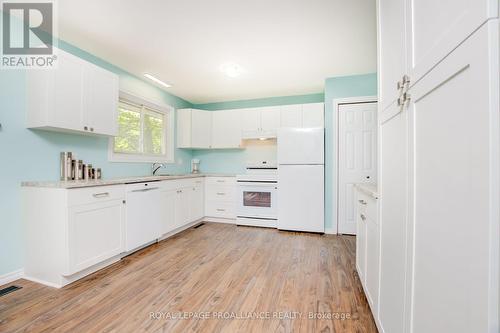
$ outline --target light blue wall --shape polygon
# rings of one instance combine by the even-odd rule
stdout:
[[[20,182],[30,180],[57,180],[59,175],[59,151],[73,151],[79,158],[102,168],[105,178],[134,175],[144,175],[150,173],[150,164],[140,163],[111,163],[107,161],[108,147],[108,138],[93,137],[25,129],[25,107],[26,101],[24,72],[20,70],[0,70],[0,122],[2,126],[0,130],[0,153],[1,159],[0,180],[0,276],[23,267],[23,238],[21,219]],[[121,88],[159,103],[164,103],[177,108],[191,107],[190,103],[168,93],[100,59],[64,42],[59,42],[60,48],[114,72],[119,75]],[[165,172],[174,173],[184,173],[190,169],[191,151],[176,150],[175,155],[176,161],[182,161],[182,163],[169,166]]]
[[[337,153],[337,148],[334,143],[334,139],[337,135],[337,125],[334,121],[333,99],[363,96],[377,96],[377,74],[368,74],[366,75],[361,75],[340,77],[330,78],[325,81],[325,123],[326,127],[325,140],[325,210],[325,221],[326,228],[332,228],[336,219],[337,203],[336,190],[336,186],[333,182],[337,173],[337,166],[334,162],[334,157]]]
[[[318,103],[324,101],[324,93],[319,93],[315,94],[275,97],[248,100],[230,101],[214,103],[204,104],[198,104],[193,106],[198,109],[207,110],[220,110],[233,109],[250,108],[268,106],[288,105],[293,104],[297,104]]]

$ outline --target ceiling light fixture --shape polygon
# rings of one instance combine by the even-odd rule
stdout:
[[[171,86],[172,85],[168,84],[161,80],[157,78],[150,74],[146,73],[145,72],[144,77],[145,77],[151,80],[156,83],[161,85],[167,88],[170,88]]]
[[[231,78],[234,78],[240,75],[246,71],[239,65],[235,63],[228,63],[220,66],[220,70],[227,76]]]

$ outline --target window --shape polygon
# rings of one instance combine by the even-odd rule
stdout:
[[[158,106],[136,97],[122,92],[120,98],[118,105],[118,136],[110,139],[110,160],[116,162],[173,162],[173,129],[172,108]]]

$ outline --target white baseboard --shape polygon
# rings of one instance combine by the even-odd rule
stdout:
[[[223,223],[230,224],[236,224],[236,219],[224,218],[208,217],[206,217],[202,220],[205,222]]]
[[[24,274],[24,270],[23,269],[19,269],[19,270],[14,271],[0,276],[0,286],[11,283],[12,282],[21,278],[23,278]]]

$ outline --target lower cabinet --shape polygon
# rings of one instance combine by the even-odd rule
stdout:
[[[100,202],[71,207],[69,210],[68,229],[68,256],[67,267],[62,275],[70,275],[85,269],[123,252],[124,246],[124,207],[123,200],[110,200],[112,201]]]
[[[373,313],[374,317],[377,317],[378,309],[379,287],[379,260],[380,256],[379,243],[379,239],[380,235],[378,221],[378,200],[372,194],[368,194],[361,185],[356,185],[357,190],[356,192],[357,204],[356,208],[357,222],[356,249],[356,266],[360,280],[362,284],[369,304]]]
[[[206,177],[205,196],[205,214],[206,216],[218,219],[236,219],[236,188],[237,186],[235,177]]]

